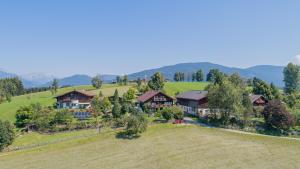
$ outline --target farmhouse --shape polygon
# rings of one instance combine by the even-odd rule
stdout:
[[[153,111],[160,109],[166,106],[172,106],[174,103],[174,99],[171,97],[167,95],[160,91],[155,91],[151,90],[153,91],[149,91],[142,95],[138,97],[138,103],[140,107],[147,106]]]
[[[55,97],[57,100],[57,108],[60,109],[86,109],[90,108],[92,99],[97,95],[95,93],[83,90],[74,90],[72,91],[71,91]]]
[[[252,94],[249,96],[252,103],[254,107],[261,106],[265,106],[268,102],[268,101],[265,97],[261,95],[256,95]]]
[[[197,116],[203,116],[209,112],[208,107],[208,101],[207,97],[208,91],[204,91],[197,90],[193,91],[188,91],[180,94],[176,96],[177,100],[177,103],[184,111],[186,113]]]

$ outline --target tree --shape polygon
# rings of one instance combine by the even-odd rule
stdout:
[[[174,75],[174,81],[178,82],[179,81],[184,81],[185,77],[185,74],[182,72],[176,72]]]
[[[284,69],[283,73],[284,75],[284,80],[285,86],[284,90],[286,94],[290,94],[295,92],[298,91],[299,87],[300,75],[299,76],[300,70],[299,66],[295,64],[289,63]]]
[[[120,101],[119,94],[118,90],[116,89],[114,93],[113,100],[114,102],[118,101],[119,102]]]
[[[134,88],[130,88],[126,93],[124,93],[123,97],[125,101],[131,102],[135,99],[136,95],[136,90]]]
[[[233,73],[233,74],[229,76],[229,81],[234,85],[238,87],[245,87],[246,86],[245,82],[238,73]]]
[[[193,82],[196,81],[196,73],[192,73],[192,80]]]
[[[201,69],[197,71],[195,76],[195,80],[198,82],[200,82],[204,80],[204,74],[202,70]]]
[[[0,120],[0,151],[3,151],[4,148],[12,144],[15,136],[14,132],[13,125],[11,125],[8,121],[2,122],[4,121]]]
[[[137,81],[137,87],[139,91],[142,86],[142,82],[141,78],[138,78]]]
[[[215,84],[219,84],[222,83],[223,80],[226,76],[227,75],[221,72],[217,69],[211,69],[207,75],[207,81],[211,82]]]
[[[162,74],[158,72],[156,73],[152,76],[151,75],[151,79],[148,83],[148,86],[153,90],[162,90],[164,86],[164,78]]]
[[[174,75],[174,81],[178,82],[179,80],[180,82],[180,77],[179,72],[176,72]]]
[[[102,81],[100,75],[96,75],[96,76],[92,78],[91,82],[94,88],[95,87],[96,89],[100,89],[102,85],[103,82]]]
[[[51,92],[52,94],[56,94],[59,87],[59,83],[58,79],[55,78],[52,83],[51,86]]]
[[[287,111],[285,107],[280,100],[271,100],[264,109],[263,114],[265,121],[267,127],[275,128],[285,130],[287,130],[294,125],[294,121],[295,123],[293,116],[288,112]]]
[[[250,99],[249,94],[248,92],[244,92],[242,102],[243,108],[244,106],[243,112],[243,116],[244,126],[247,126],[248,125],[250,116],[253,112],[253,105]]]
[[[91,106],[93,111],[93,116],[96,117],[97,117],[103,113],[103,110],[101,104],[100,98],[96,96],[96,97],[93,98],[91,102]]]
[[[102,97],[104,97],[104,96],[101,90],[100,90],[99,95],[100,99]]]
[[[116,79],[116,83],[120,85],[122,85],[122,80],[120,76],[117,76]]]
[[[240,114],[238,113],[241,113],[243,109],[242,101],[243,97],[243,91],[241,88],[237,87],[230,82],[227,78],[224,78],[223,82],[221,84],[215,83],[217,84],[211,84],[205,89],[208,90],[208,104],[212,114],[212,119],[214,120],[218,120],[224,125],[227,125],[229,121],[232,116],[239,118]],[[217,115],[218,113],[222,116],[219,120]]]
[[[114,101],[113,105],[112,114],[114,118],[120,118],[121,116],[121,106],[119,102],[119,96],[117,88],[115,91],[114,97]]]
[[[112,113],[113,117],[116,118],[120,118],[121,116],[121,106],[119,102],[120,101],[115,101],[113,106]]]
[[[123,84],[126,85],[128,84],[128,75],[125,75],[123,78]]]
[[[255,94],[262,95],[268,99],[269,100],[273,100],[274,98],[271,87],[267,83],[262,80],[255,77],[253,79],[253,93]]]
[[[277,87],[272,83],[270,85],[272,96],[273,94],[274,99],[282,100],[281,99],[281,95]]]
[[[125,132],[126,130],[126,135],[130,137],[138,136],[141,133],[145,132],[147,128],[148,124],[147,118],[144,115],[140,114],[136,114],[134,115],[130,115],[126,120],[126,125]]]

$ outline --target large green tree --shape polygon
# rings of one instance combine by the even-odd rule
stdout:
[[[289,63],[284,69],[283,73],[284,75],[285,88],[284,89],[285,93],[290,94],[295,92],[298,91],[299,87],[300,77],[300,70],[299,66],[295,64]]]
[[[233,84],[226,78],[224,78],[222,82],[222,83],[211,84],[207,87],[208,93],[208,102],[212,115],[212,119],[216,120],[216,119],[220,121],[222,124],[227,125],[230,119],[230,117],[234,116],[235,117],[240,118],[243,108],[242,99],[243,101],[243,91],[242,89],[237,87]],[[218,115],[218,113],[221,117],[220,119]]]
[[[164,86],[164,82],[165,80],[163,76],[160,72],[155,73],[152,77],[151,75],[151,79],[148,83],[148,86],[153,90],[162,90]]]

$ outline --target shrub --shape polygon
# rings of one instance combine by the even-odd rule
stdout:
[[[12,125],[7,121],[4,122],[0,120],[0,151],[1,151],[6,147],[12,144],[15,135],[13,129],[13,125]]]
[[[265,121],[267,127],[273,127],[278,129],[287,130],[294,125],[294,117],[288,112],[287,111],[285,107],[280,100],[271,100],[265,108],[263,112],[263,114]]]
[[[22,107],[17,110],[16,117],[16,121],[15,123],[16,127],[21,128],[25,127],[29,124],[31,119],[32,119],[33,114],[33,110],[31,106],[24,106],[26,107]]]
[[[184,114],[183,110],[179,107],[177,106],[173,106],[172,108],[171,106],[172,113],[173,111],[173,115],[176,120],[182,120],[184,118]]]
[[[147,118],[142,115],[132,115],[128,117],[127,116],[126,123],[126,135],[129,136],[136,136],[146,131],[148,124]]]
[[[167,108],[164,108],[161,112],[162,117],[167,121],[171,120],[173,117],[172,109],[169,107],[165,107]]]

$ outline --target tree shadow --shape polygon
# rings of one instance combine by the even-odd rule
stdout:
[[[152,121],[155,123],[167,123],[169,122],[163,119],[156,119]]]
[[[118,132],[115,137],[117,139],[130,140],[137,139],[141,136],[139,135],[130,135],[125,131],[120,131],[122,132]]]

